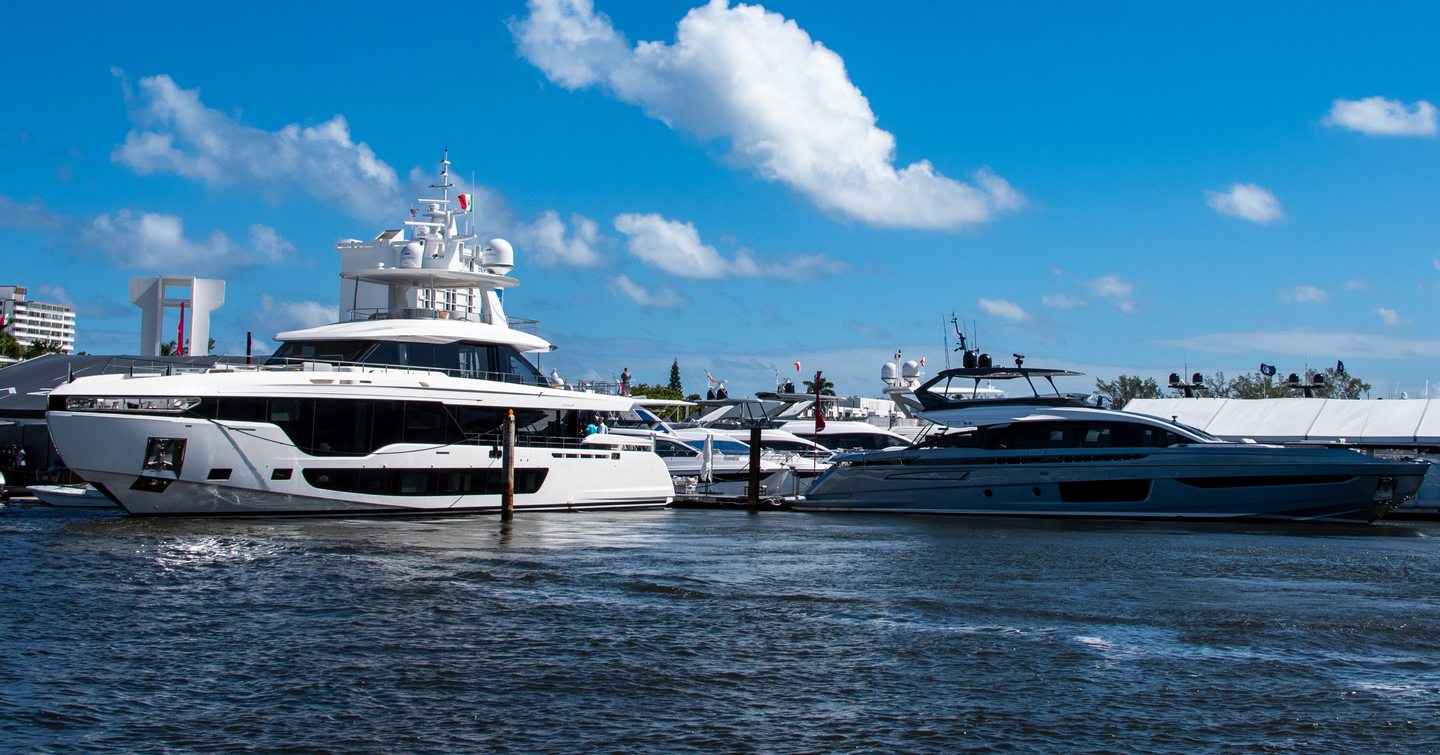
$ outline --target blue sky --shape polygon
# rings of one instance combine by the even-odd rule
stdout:
[[[338,263],[333,242],[398,226],[448,145],[455,173],[480,195],[479,227],[514,242],[521,288],[506,296],[510,315],[534,318],[559,349],[542,360],[570,378],[607,378],[628,366],[639,381],[663,382],[677,358],[688,390],[703,391],[707,370],[738,394],[771,388],[774,378],[824,370],[843,394],[879,394],[878,368],[896,351],[943,366],[950,313],[974,325],[986,350],[1085,372],[1072,391],[1122,373],[1161,377],[1172,371],[1246,373],[1265,361],[1285,372],[1344,363],[1385,398],[1440,382],[1440,135],[1440,7],[1430,3],[1343,4],[947,3],[778,2],[760,5],[570,1],[457,5],[425,16],[382,3],[159,4],[135,7],[26,4],[9,12],[17,35],[0,50],[7,74],[0,126],[0,246],[8,265],[2,284],[30,285],[33,298],[75,304],[80,348],[97,354],[135,351],[140,315],[127,299],[129,276],[167,274],[225,278],[228,299],[211,324],[220,351],[242,352],[247,329],[259,337],[335,317]]]

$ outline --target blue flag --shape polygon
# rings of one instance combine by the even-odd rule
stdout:
[[[1259,371],[1262,376],[1271,377],[1276,375],[1276,367],[1272,365],[1268,365],[1262,362],[1260,365]]]
[[[1345,368],[1343,362],[1344,361],[1337,360],[1336,369],[1336,373],[1340,375],[1346,374]]]

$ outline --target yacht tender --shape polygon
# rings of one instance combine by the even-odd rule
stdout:
[[[515,510],[664,507],[673,495],[669,474],[647,438],[582,434],[590,418],[628,410],[633,401],[624,397],[552,389],[524,354],[549,351],[549,342],[512,327],[502,308],[501,289],[516,286],[510,244],[497,238],[481,248],[456,228],[463,211],[451,209],[448,158],[442,164],[439,199],[422,199],[405,224],[412,231],[386,230],[370,242],[342,241],[341,299],[352,315],[341,323],[278,334],[283,345],[264,368],[232,367],[172,376],[105,375],[78,379],[51,392],[48,421],[53,440],[72,470],[132,514],[348,514],[496,512],[504,489],[501,446],[503,426],[512,412],[516,424]]]
[[[990,367],[988,356],[967,355],[966,367],[942,371],[915,391],[922,417],[953,430],[908,447],[839,455],[794,508],[813,511],[867,511],[1002,516],[1228,520],[1233,519],[1371,522],[1415,495],[1428,467],[1424,463],[1383,460],[1347,450],[1318,447],[1298,448],[1224,441],[1173,421],[1094,406],[1078,396],[1059,394],[1052,379],[1079,373],[1022,367]],[[947,390],[954,380],[1022,380],[1030,384],[1034,396],[976,400]],[[1033,379],[1042,377],[1054,394],[1041,395]]]

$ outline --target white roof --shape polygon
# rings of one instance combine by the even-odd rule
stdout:
[[[1440,400],[1258,399],[1179,398],[1175,399],[1136,399],[1127,404],[1126,410],[1179,421],[1224,438],[1249,438],[1264,442],[1341,442],[1372,445],[1403,444],[1440,445]]]
[[[454,319],[385,319],[348,322],[278,333],[275,340],[282,341],[370,340],[424,343],[448,343],[462,341],[510,345],[521,351],[547,351],[552,348],[550,343],[539,337],[506,327]]]

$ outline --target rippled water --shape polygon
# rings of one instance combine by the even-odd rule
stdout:
[[[1390,523],[1358,528],[1082,523],[889,516],[679,511],[520,515],[508,529],[494,518],[430,520],[141,520],[109,513],[11,505],[0,510],[0,739],[6,750],[148,750],[764,752],[1014,750],[1186,751],[1221,748],[1421,751],[1440,746],[1440,524]]]

